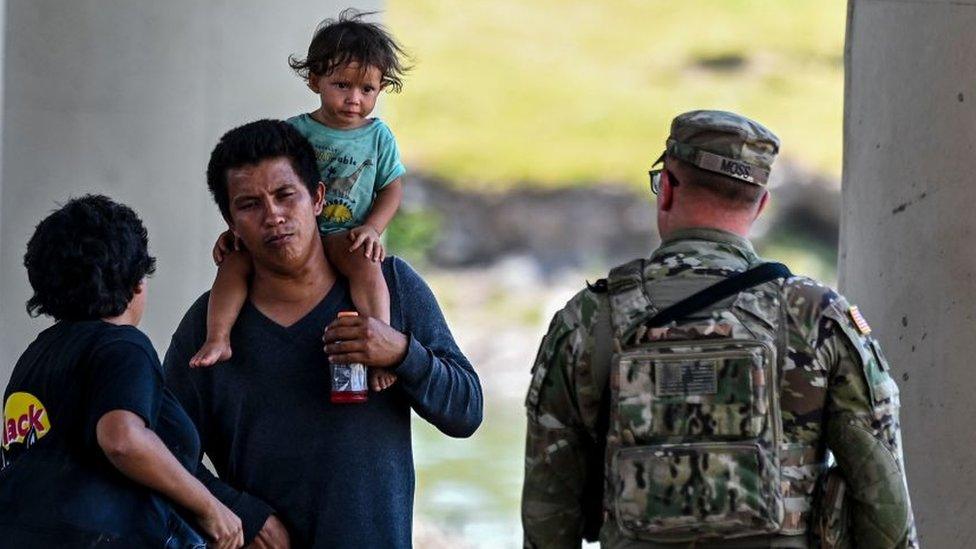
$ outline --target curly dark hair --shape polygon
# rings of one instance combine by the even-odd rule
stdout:
[[[148,233],[140,218],[133,210],[104,196],[91,194],[73,199],[41,221],[28,242],[24,262],[34,294],[26,303],[27,311],[31,316],[48,315],[57,320],[92,320],[118,316],[126,310],[136,288],[145,277],[155,272],[156,259],[148,254]]]
[[[351,62],[358,62],[364,68],[371,66],[375,67],[382,73],[381,84],[384,89],[394,92],[400,92],[402,88],[402,77],[411,67],[404,63],[404,59],[409,57],[392,35],[381,24],[365,22],[361,19],[378,12],[360,12],[352,8],[347,8],[341,12],[337,19],[326,19],[320,23],[309,46],[307,55],[303,60],[293,55],[289,57],[289,65],[301,78],[308,79],[309,75],[327,76],[334,70]]]
[[[257,164],[264,160],[283,157],[289,159],[295,172],[305,184],[310,194],[314,196],[320,179],[315,152],[308,140],[290,124],[281,120],[263,119],[242,125],[229,131],[222,136],[212,152],[207,169],[207,182],[209,189],[225,220],[230,220],[229,197],[227,186],[227,174],[228,170]]]

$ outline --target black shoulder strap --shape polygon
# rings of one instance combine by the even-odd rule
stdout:
[[[739,292],[769,281],[792,276],[790,270],[782,263],[768,262],[757,266],[724,279],[717,283],[680,301],[661,311],[644,324],[650,327],[659,327],[688,316]]]
[[[609,371],[611,362],[613,331],[610,311],[609,296],[604,295],[598,300],[597,316],[593,326],[594,346],[591,362],[594,378],[599,383],[603,383],[604,389],[596,420],[596,438],[590,441],[588,436],[584,443],[589,442],[589,459],[581,501],[583,508],[583,538],[590,542],[597,542],[603,522],[604,464],[609,411]],[[606,278],[597,282],[603,282],[606,289]]]

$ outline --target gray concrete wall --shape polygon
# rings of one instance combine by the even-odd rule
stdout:
[[[0,60],[4,59],[7,0],[0,0]],[[3,127],[3,72],[0,68],[0,143],[2,143]],[[2,170],[0,170],[0,245],[2,245],[3,225],[2,205],[3,203],[3,189]],[[0,338],[0,372],[5,372],[6,363],[5,356],[3,352],[3,345],[2,338]],[[2,294],[3,283],[2,254],[0,254],[0,294]],[[0,331],[3,327],[3,308],[0,304]],[[0,146],[0,166],[3,166],[2,159],[2,146]],[[5,374],[0,380],[6,382]],[[2,297],[0,297],[0,303],[2,303]]]
[[[47,319],[28,319],[23,306],[30,293],[22,260],[27,239],[39,219],[70,197],[92,192],[104,193],[133,207],[148,225],[151,251],[158,257],[158,273],[149,282],[148,309],[142,326],[161,353],[186,307],[210,285],[214,271],[208,255],[223,222],[206,191],[204,176],[208,156],[218,137],[233,126],[262,117],[284,117],[315,108],[317,99],[285,64],[289,53],[303,53],[318,22],[350,4],[365,10],[378,8],[381,0],[332,1],[292,0],[285,4],[258,0],[9,0],[4,27],[3,124],[0,218],[0,378],[5,386],[14,362],[39,329],[49,325]]]
[[[850,0],[849,11],[840,272],[841,289],[866,313],[891,362],[902,393],[902,421],[910,487],[923,546],[942,548],[972,547],[976,538],[976,468],[973,418],[976,414],[976,371],[972,359],[976,354],[976,239],[976,75],[976,1],[968,0]]]

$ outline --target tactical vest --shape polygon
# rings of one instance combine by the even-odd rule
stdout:
[[[634,262],[614,269],[607,280],[613,347],[609,376],[609,406],[605,468],[604,509],[623,533],[631,538],[662,542],[673,542],[785,533],[784,486],[780,456],[783,432],[777,380],[786,351],[786,312],[781,279],[765,282],[661,327],[650,327],[647,322],[660,311],[646,291],[643,262]]]

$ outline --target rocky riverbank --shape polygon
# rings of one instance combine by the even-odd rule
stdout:
[[[606,184],[555,190],[521,189],[500,193],[462,191],[444,181],[421,174],[407,176],[401,215],[391,228],[391,249],[437,268],[455,268],[487,266],[512,257],[526,258],[546,277],[565,270],[575,271],[616,264],[646,254],[658,244],[653,212],[653,197],[648,190]],[[771,182],[772,203],[756,230],[756,242],[761,247],[768,242],[801,240],[827,256],[823,259],[832,264],[836,257],[839,216],[839,182],[803,169],[785,160],[774,170]]]

